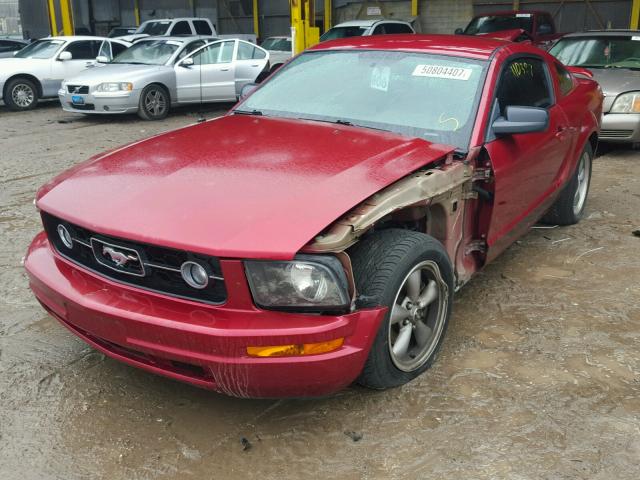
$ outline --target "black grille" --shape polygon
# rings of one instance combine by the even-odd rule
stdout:
[[[67,85],[67,89],[68,93],[75,94],[88,94],[89,92],[89,86],[73,85]]]
[[[43,225],[50,241],[58,253],[69,260],[94,272],[118,282],[169,295],[209,303],[218,304],[225,303],[227,295],[219,260],[214,257],[147,244],[140,243],[96,233],[63,220],[42,211]],[[143,265],[144,275],[138,276],[135,269],[119,269],[116,265],[108,266],[103,257],[98,262],[99,252],[103,245],[113,246],[117,250],[139,257],[139,262]],[[196,289],[185,283],[180,272],[181,265],[187,261],[195,261],[206,267],[210,275],[209,284],[204,289]],[[57,231],[59,225],[66,227],[73,239],[72,248],[66,248]],[[135,268],[138,261],[132,261]]]
[[[87,111],[91,111],[95,110],[95,105],[93,104],[77,104],[69,103],[69,104],[73,109]]]
[[[626,138],[631,137],[632,133],[633,135],[633,130],[601,130],[600,133],[600,138]]]

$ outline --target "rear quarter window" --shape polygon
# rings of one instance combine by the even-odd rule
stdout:
[[[201,35],[212,35],[213,33],[211,28],[207,22],[203,20],[194,20],[193,23],[194,27],[196,31],[196,34]]]

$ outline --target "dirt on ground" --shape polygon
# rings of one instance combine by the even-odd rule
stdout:
[[[304,400],[240,400],[205,391],[125,366],[91,349],[48,316],[30,293],[21,260],[32,237],[42,228],[32,201],[37,188],[55,174],[103,150],[197,121],[197,114],[182,109],[163,122],[143,122],[134,117],[97,118],[69,115],[53,102],[28,113],[13,113],[0,106],[0,480],[56,479],[284,479],[314,478],[576,479],[640,479],[640,239],[631,232],[640,229],[640,153],[620,148],[608,149],[596,159],[585,219],[575,227],[534,229],[470,282],[457,296],[445,345],[431,371],[404,387],[378,393],[355,386],[328,398]],[[206,112],[208,119],[224,112],[218,106]]]

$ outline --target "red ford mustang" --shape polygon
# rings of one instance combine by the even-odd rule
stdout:
[[[38,191],[37,203],[45,227],[30,246],[25,262],[32,290],[45,309],[80,338],[107,355],[143,369],[231,395],[255,397],[310,396],[328,394],[357,381],[372,388],[388,388],[408,382],[431,366],[446,331],[454,292],[538,220],[565,225],[576,223],[584,213],[601,114],[602,94],[594,81],[571,74],[559,61],[533,46],[475,37],[414,35],[367,37],[323,43],[292,60],[222,118],[163,134],[98,156],[57,177]]]

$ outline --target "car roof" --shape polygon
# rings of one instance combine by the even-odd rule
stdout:
[[[398,20],[392,20],[381,18],[376,19],[364,20],[355,20],[343,22],[334,26],[335,27],[348,27],[352,26],[361,27],[370,27],[377,23],[381,22],[390,23],[397,23],[408,24],[409,22]]]
[[[581,32],[577,32],[568,34],[563,37],[582,37],[605,36],[631,36],[640,35],[640,30],[622,29],[617,29],[613,30],[592,30]]]
[[[77,40],[106,40],[108,37],[88,36],[77,35],[75,36],[52,36],[40,38],[39,40],[62,40],[66,41]]]
[[[216,37],[205,35],[197,36],[199,35],[190,35],[188,36],[147,36],[139,39],[134,43],[140,43],[146,41],[152,40],[173,41],[178,42],[185,43],[196,40],[211,39],[215,39]]]
[[[375,50],[406,51],[439,54],[480,59],[489,59],[495,50],[505,46],[524,45],[482,36],[454,35],[432,34],[427,35],[419,34],[391,34],[393,35],[359,36],[327,41],[314,46],[309,50],[333,50],[350,49]]]
[[[178,17],[174,18],[169,18],[149,19],[142,23],[153,22],[165,22],[189,20],[208,20],[207,18],[201,17]]]
[[[270,36],[265,39],[284,39],[291,40],[291,37],[289,36]]]

